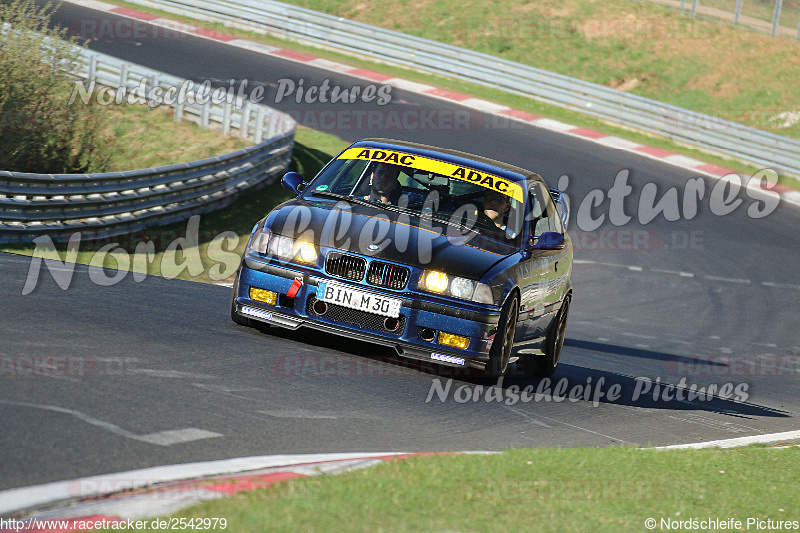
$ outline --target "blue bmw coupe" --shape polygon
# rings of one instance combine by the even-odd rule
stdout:
[[[564,197],[533,172],[490,159],[448,149],[388,139],[366,139],[347,147],[308,182],[299,173],[286,173],[281,184],[298,196],[276,207],[254,226],[233,287],[230,316],[239,325],[252,326],[258,323],[292,329],[308,327],[393,347],[400,356],[463,368],[492,377],[504,376],[513,362],[516,369],[530,375],[549,376],[555,371],[562,349],[572,293],[572,245],[566,231],[569,210]]]

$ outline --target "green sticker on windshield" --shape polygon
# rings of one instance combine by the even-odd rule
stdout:
[[[324,191],[328,189],[330,187],[327,185],[321,185],[315,188],[317,189],[314,190],[323,191]]]

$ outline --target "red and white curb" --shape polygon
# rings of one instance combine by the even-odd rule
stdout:
[[[256,456],[223,460],[154,467],[125,472],[100,475],[21,488],[0,491],[0,516],[3,526],[0,533],[30,531],[70,532],[82,530],[87,522],[119,523],[163,517],[205,501],[215,500],[269,487],[284,481],[323,474],[337,474],[415,456],[438,455],[434,453],[377,452]],[[800,430],[787,432],[651,448],[657,450],[715,448],[729,448],[759,443],[777,443],[800,440]],[[499,452],[473,451],[469,452],[444,452],[460,454],[493,454]],[[798,444],[781,444],[774,448],[794,447]]]
[[[95,0],[66,0],[71,3],[135,20],[144,21],[171,31],[202,37],[259,53],[265,54],[366,80],[390,85],[403,90],[445,100],[464,107],[579,138],[608,147],[640,155],[717,179],[736,173],[732,170],[663,149],[642,145],[625,139],[546,118],[466,95],[324,59],[303,53],[255,42],[218,32]],[[768,192],[780,194],[783,201],[800,206],[800,192],[776,184]],[[747,188],[756,192],[764,190],[754,181],[747,182]]]
[[[100,475],[9,490],[0,492],[0,517],[14,517],[24,525],[8,529],[0,529],[0,533],[8,531],[52,531],[67,532],[76,531],[80,522],[95,521],[119,522],[167,516],[192,505],[268,487],[280,482],[322,474],[335,474],[376,465],[382,462],[432,454],[391,452],[387,453],[340,453],[260,456],[147,468],[126,472]],[[48,524],[59,526],[49,529],[39,529]],[[475,454],[494,453],[490,452],[458,452]]]

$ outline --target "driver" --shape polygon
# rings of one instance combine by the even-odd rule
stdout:
[[[482,201],[483,210],[479,217],[489,221],[499,230],[505,230],[505,224],[504,219],[510,207],[510,201],[509,197],[493,190],[486,192]]]
[[[400,168],[395,165],[386,163],[379,162],[374,167],[369,181],[370,185],[370,193],[364,198],[374,202],[397,205],[402,192],[398,179]]]

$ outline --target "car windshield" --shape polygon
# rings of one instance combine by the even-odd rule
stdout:
[[[394,152],[353,148],[344,152],[313,180],[306,193],[311,196],[330,197],[370,204],[392,211],[399,211],[420,217],[427,217],[464,228],[494,239],[517,243],[521,240],[524,212],[522,186],[495,175],[423,157]]]

